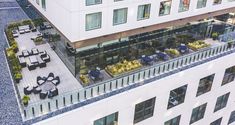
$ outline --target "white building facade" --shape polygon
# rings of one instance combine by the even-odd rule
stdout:
[[[98,38],[103,36],[107,36],[112,34],[119,33],[136,29],[150,27],[154,25],[186,18],[200,15],[210,13],[221,10],[224,10],[235,7],[235,3],[231,0],[158,0],[160,1],[152,0],[88,0],[59,0],[61,1],[53,0],[29,0],[30,3],[44,16],[72,43],[94,38]],[[118,36],[120,37],[125,36],[124,34]],[[100,42],[106,42],[105,40]]]

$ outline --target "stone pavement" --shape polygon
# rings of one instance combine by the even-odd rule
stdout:
[[[4,53],[3,51],[6,46],[7,48],[7,42],[4,35],[4,28],[7,23],[17,21],[18,21],[29,18],[26,15],[19,6],[15,0],[0,0],[0,73],[1,71],[0,80],[0,125],[21,125],[23,124],[21,116],[14,91],[13,84],[12,84],[10,76],[5,58]]]

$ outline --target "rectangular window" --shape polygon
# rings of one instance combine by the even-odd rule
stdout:
[[[185,86],[182,86],[171,91],[170,94],[169,100],[168,103],[168,109],[178,105],[184,102],[186,92],[187,88],[187,85],[183,85]]]
[[[221,96],[217,98],[217,99],[214,111],[215,112],[225,107],[226,107],[226,106],[229,96],[230,93],[228,93],[226,94]]]
[[[230,124],[234,122],[235,120],[235,111],[232,111],[230,115],[229,121],[228,124]]]
[[[110,115],[104,117],[94,121],[94,125],[116,125],[118,121],[118,112],[117,112],[115,113],[114,113]]]
[[[206,102],[205,104],[204,104],[193,109],[191,117],[190,124],[191,124],[203,118],[204,116],[207,104]]]
[[[101,4],[102,2],[102,0],[86,0],[86,6],[92,5]]]
[[[36,0],[36,2],[39,6],[39,0]]]
[[[126,23],[127,21],[127,13],[128,9],[127,8],[124,8],[120,9],[115,9],[113,13],[113,25],[117,25]]]
[[[221,4],[222,0],[213,0],[213,5]]]
[[[180,121],[181,115],[180,115],[172,119],[170,119],[170,120],[165,122],[164,125],[180,125]]]
[[[235,75],[235,66],[233,66],[231,67],[226,69],[224,75],[222,83],[222,85],[229,83],[233,81],[234,81]]]
[[[215,74],[212,74],[212,75],[205,77],[201,79],[200,80],[197,92],[197,95],[195,96],[198,96],[210,91],[211,89],[214,77]]]
[[[172,1],[170,0],[166,0],[168,1],[164,1],[160,2],[160,5],[159,16],[168,15],[170,14],[171,9],[171,5]]]
[[[190,4],[190,0],[180,0],[179,9],[178,11],[181,12],[188,11],[189,9]]]
[[[96,13],[88,14],[86,16],[86,31],[97,29],[101,28],[101,26],[102,20],[101,22],[102,18],[102,13],[100,12]]]
[[[136,104],[135,109],[134,119],[134,123],[137,123],[153,116],[154,110],[155,100],[155,96],[154,98],[147,100],[138,104]]]
[[[137,20],[139,20],[148,19],[150,16],[150,11],[151,5],[149,4],[145,4],[147,5],[139,5],[138,7],[138,11]]]
[[[197,4],[197,8],[202,8],[206,7],[207,0],[198,0]]]
[[[42,8],[45,9],[46,9],[46,0],[42,0],[41,2],[42,4]]]
[[[211,123],[210,125],[221,125],[222,117],[218,119]]]

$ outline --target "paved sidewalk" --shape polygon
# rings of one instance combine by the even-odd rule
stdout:
[[[1,73],[0,78],[0,125],[21,125],[23,124],[21,116],[19,111],[17,102],[13,87],[9,73],[8,69],[3,50],[7,45],[4,34],[4,28],[7,23],[21,20],[26,19],[28,18],[16,2],[15,0],[1,0],[0,3],[0,69]]]

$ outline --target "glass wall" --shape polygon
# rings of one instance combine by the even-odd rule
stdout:
[[[166,0],[168,1],[164,1],[160,2],[160,5],[159,16],[168,15],[170,14],[171,9],[171,5],[172,1],[170,0]]]
[[[188,11],[189,9],[190,4],[190,0],[180,0],[179,9],[178,11],[181,12]]]

